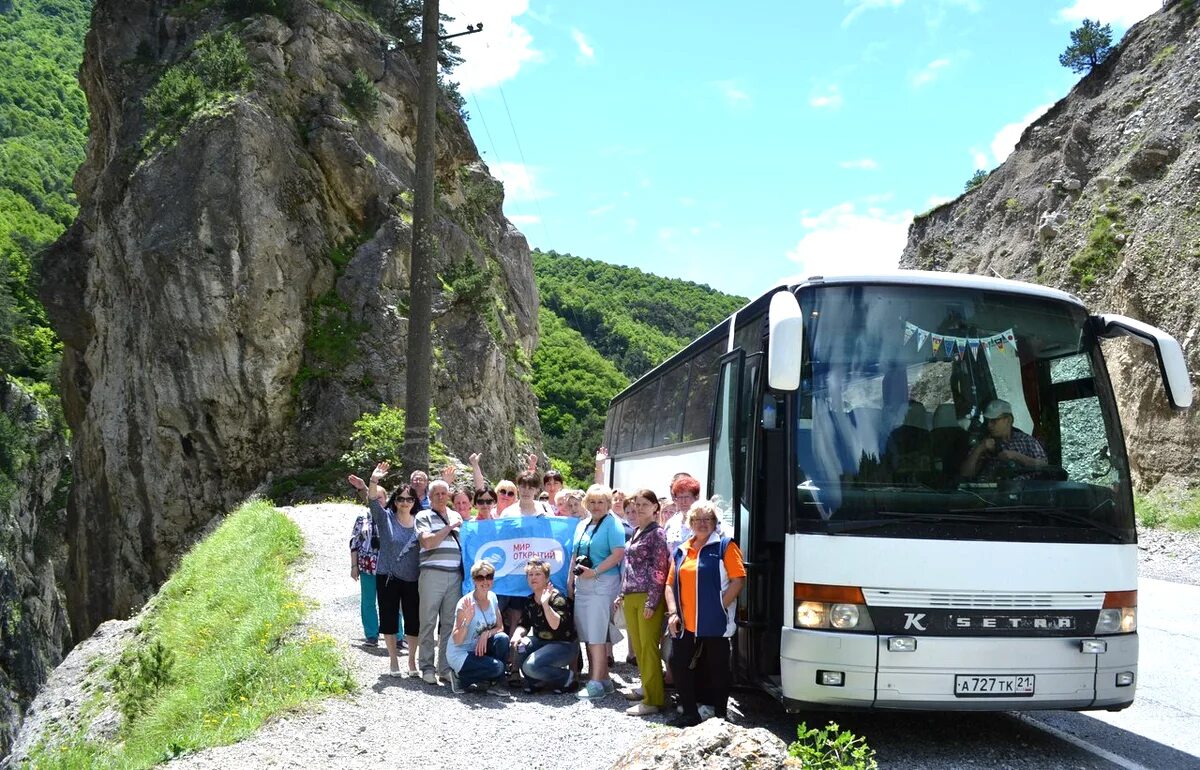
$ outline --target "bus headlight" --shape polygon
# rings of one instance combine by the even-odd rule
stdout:
[[[1122,591],[1120,592],[1107,592],[1103,607],[1098,616],[1094,633],[1098,635],[1103,634],[1134,633],[1137,629],[1137,622],[1136,591]]]
[[[854,587],[805,584],[794,585],[795,627],[810,629],[833,629],[845,631],[874,631],[873,625],[860,588]]]

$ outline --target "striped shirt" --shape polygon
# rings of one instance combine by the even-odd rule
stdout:
[[[463,569],[459,533],[455,531],[448,535],[435,548],[427,549],[422,545],[419,556],[421,570],[429,569],[450,572],[459,572]],[[452,516],[457,518],[457,513],[448,508],[442,515],[431,509],[421,511],[416,517],[415,527],[418,537],[427,533],[435,533],[448,526]]]

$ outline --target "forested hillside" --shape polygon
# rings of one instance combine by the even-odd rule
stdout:
[[[601,444],[607,402],[629,383],[746,303],[745,298],[723,294],[705,285],[651,275],[640,270],[560,253],[533,251],[535,275],[541,299],[540,342],[534,357],[534,388],[539,400],[539,416],[549,456],[569,463],[571,474],[579,481],[590,479],[595,448]]]
[[[38,381],[53,381],[59,348],[35,291],[32,268],[41,249],[56,239],[73,220],[77,209],[71,187],[73,174],[83,159],[87,128],[87,107],[76,80],[91,7],[91,0],[15,0],[0,3],[0,371]]]

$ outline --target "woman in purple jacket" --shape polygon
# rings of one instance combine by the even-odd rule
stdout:
[[[665,704],[663,676],[658,649],[664,614],[664,588],[669,570],[670,556],[664,532],[658,523],[659,502],[656,494],[650,489],[639,489],[633,497],[635,532],[627,543],[622,571],[622,593],[614,604],[624,610],[631,651],[635,654],[642,683],[641,691],[634,690],[625,697],[642,701],[626,710],[627,714],[642,716],[657,713]]]

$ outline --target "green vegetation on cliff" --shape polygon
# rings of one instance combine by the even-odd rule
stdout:
[[[313,699],[350,691],[355,687],[332,638],[311,632],[298,633],[307,605],[288,582],[289,569],[303,554],[303,537],[295,523],[262,500],[247,503],[227,517],[220,527],[191,551],[151,603],[134,641],[108,673],[117,703],[124,717],[118,742],[100,743],[84,739],[86,724],[67,727],[80,732],[53,737],[31,757],[31,766],[40,767],[145,768],[201,747],[232,743],[252,733],[269,717]]]
[[[74,76],[80,65],[91,6],[89,0],[14,0],[9,11],[0,14],[0,370],[34,381],[52,381],[61,349],[36,293],[36,266],[39,252],[58,237],[74,218],[78,208],[71,187],[73,175],[85,156],[88,108]]]
[[[575,480],[591,479],[594,453],[601,443],[608,401],[628,384],[745,304],[746,298],[728,295],[693,282],[659,277],[640,270],[554,252],[533,251],[534,271],[541,299],[539,347],[534,356],[534,388],[539,400],[539,416],[548,455],[568,462]]]

